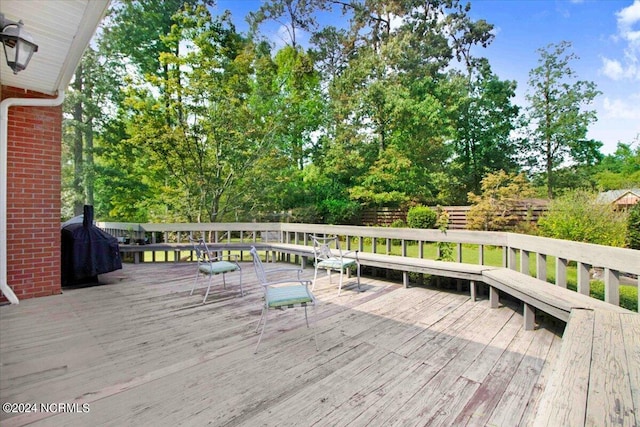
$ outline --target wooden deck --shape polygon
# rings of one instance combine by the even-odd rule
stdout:
[[[251,264],[243,263],[243,286],[247,295],[241,299],[235,275],[229,275],[227,289],[214,285],[206,305],[201,304],[203,289],[189,296],[195,266],[187,263],[173,264],[126,264],[124,269],[102,277],[104,285],[66,290],[62,295],[24,301],[18,306],[0,306],[0,401],[35,404],[39,412],[22,414],[0,413],[1,426],[32,425],[64,426],[125,425],[303,426],[348,425],[357,426],[430,425],[512,426],[531,425],[553,364],[559,354],[561,326],[543,321],[536,331],[524,331],[522,316],[516,306],[490,310],[488,299],[472,302],[467,293],[425,287],[403,288],[401,284],[363,277],[364,292],[357,293],[348,285],[337,298],[336,279],[332,286],[324,276],[314,291],[321,302],[317,312],[319,352],[315,350],[312,331],[305,327],[302,309],[272,313],[258,355],[253,353],[257,337],[254,330],[260,314],[261,296]],[[67,405],[42,408],[41,403]],[[304,276],[311,278],[314,271],[307,269]]]

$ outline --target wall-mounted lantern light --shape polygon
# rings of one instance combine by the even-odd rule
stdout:
[[[26,68],[34,52],[37,52],[38,46],[34,43],[31,35],[23,30],[23,21],[15,22],[4,18],[4,14],[0,14],[0,40],[3,45],[8,66],[12,69],[15,75]]]

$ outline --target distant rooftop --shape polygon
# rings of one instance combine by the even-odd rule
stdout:
[[[613,190],[602,192],[598,195],[598,200],[604,203],[614,203],[620,205],[633,205],[637,203],[640,199],[640,188],[634,188],[632,189],[623,189]]]

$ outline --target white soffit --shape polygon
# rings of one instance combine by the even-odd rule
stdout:
[[[0,84],[53,95],[59,88],[66,89],[84,52],[107,10],[110,0],[0,0],[0,12],[4,14],[6,19],[16,21],[23,20],[24,30],[30,33],[38,47],[26,69],[15,75],[7,65],[3,49],[0,61]]]

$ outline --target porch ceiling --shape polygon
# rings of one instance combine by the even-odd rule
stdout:
[[[31,33],[39,51],[34,54],[26,70],[15,75],[7,65],[2,51],[0,63],[0,84],[54,95],[58,89],[67,87],[83,54],[106,11],[111,0],[29,0],[1,0],[0,11],[8,19],[15,21],[23,20],[25,31]]]

